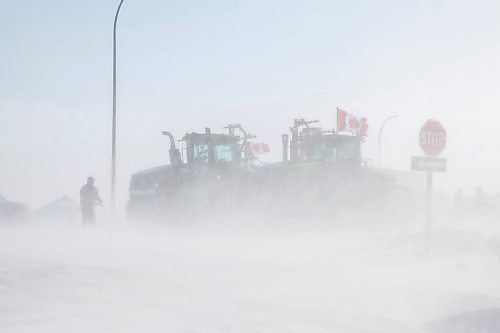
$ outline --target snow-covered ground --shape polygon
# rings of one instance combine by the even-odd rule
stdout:
[[[471,220],[466,223],[449,223],[436,226],[429,243],[421,233],[363,232],[358,230],[298,231],[245,230],[180,228],[140,227],[102,221],[95,229],[83,229],[76,225],[27,225],[20,227],[5,226],[0,229],[0,332],[308,332],[430,332],[434,333],[500,332],[500,243],[495,222]]]

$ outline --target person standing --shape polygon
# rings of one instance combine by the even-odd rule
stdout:
[[[95,224],[95,204],[102,204],[103,202],[98,193],[98,191],[94,184],[96,183],[93,177],[88,177],[87,182],[80,190],[80,201],[82,217],[82,224],[85,226],[91,226]]]

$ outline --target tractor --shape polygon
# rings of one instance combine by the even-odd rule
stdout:
[[[255,137],[244,130],[240,124],[231,124],[223,128],[229,133],[212,133],[211,128],[206,128],[204,133],[189,132],[181,139],[182,149],[178,149],[173,135],[167,131],[161,132],[170,140],[170,147],[169,152],[170,164],[138,172],[132,175],[129,188],[129,200],[127,204],[127,215],[131,218],[152,218],[162,220],[173,220],[179,217],[202,217],[214,213],[222,212],[226,209],[245,196],[245,183],[251,184],[252,173],[255,157],[248,148],[249,140]]]
[[[369,162],[362,159],[361,152],[362,137],[337,133],[333,130],[328,131],[314,125],[319,121],[308,121],[304,119],[295,119],[292,127],[290,127],[291,135],[282,133],[283,161],[264,167],[261,173],[264,177],[264,187],[261,192],[271,200],[262,200],[269,203],[265,211],[294,218],[324,220],[343,219],[347,216],[358,219],[365,218],[383,220],[398,218],[407,218],[414,214],[414,201],[411,191],[397,183],[394,173],[389,172],[371,167]]]

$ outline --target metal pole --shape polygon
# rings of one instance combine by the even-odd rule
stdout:
[[[380,168],[381,166],[381,137],[382,131],[385,125],[388,121],[397,117],[397,115],[393,115],[385,119],[379,131],[378,142],[378,164]]]
[[[110,199],[111,210],[114,214],[115,208],[116,179],[116,30],[118,17],[123,1],[124,0],[120,0],[115,16],[114,20],[113,33],[113,104],[112,127],[112,150],[111,173],[111,201]]]
[[[433,175],[431,171],[427,171],[426,180],[426,189],[425,210],[426,208],[425,215],[425,232],[427,239],[429,238],[431,230],[432,218],[432,199]]]

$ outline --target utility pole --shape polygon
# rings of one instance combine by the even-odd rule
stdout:
[[[113,34],[113,102],[112,125],[112,149],[111,172],[111,199],[110,201],[112,214],[115,210],[116,179],[116,32],[118,16],[123,2],[123,0],[120,0],[114,19]]]

